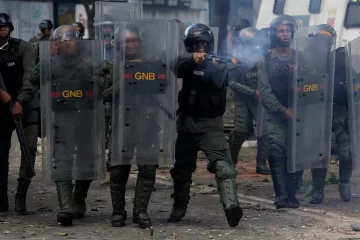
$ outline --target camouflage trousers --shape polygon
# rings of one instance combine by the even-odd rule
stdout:
[[[257,102],[250,103],[248,104],[244,102],[238,101],[236,104],[235,109],[234,130],[231,134],[229,142],[229,146],[232,157],[232,160],[236,166],[237,162],[238,156],[242,145],[248,137],[252,135],[254,132],[253,124],[253,120],[257,120]],[[257,156],[257,160],[259,165],[266,165],[267,155],[268,142],[268,138],[266,132],[260,137],[258,137]]]

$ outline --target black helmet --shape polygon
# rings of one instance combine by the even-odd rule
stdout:
[[[194,52],[193,46],[196,42],[201,41],[205,41],[208,43],[206,48],[206,52],[211,54],[214,50],[214,37],[213,33],[209,27],[203,24],[199,23],[195,24],[192,24],[185,30],[184,43],[187,52]]]
[[[296,22],[294,18],[288,15],[280,15],[274,19],[271,23],[269,29],[270,40],[275,43],[278,39],[276,32],[276,28],[279,26],[283,25],[287,25],[290,27],[291,33],[291,39],[295,38],[294,37],[295,31],[297,27],[297,26]]]
[[[62,25],[54,30],[52,38],[52,40],[62,40],[60,41],[67,40],[78,40],[79,38],[79,33],[75,27],[70,25]]]
[[[48,29],[50,30],[53,29],[53,25],[51,21],[46,19],[44,20],[42,20],[39,25],[39,26],[40,31],[42,31],[47,28]]]
[[[327,24],[320,24],[315,28],[311,34],[309,34],[309,37],[313,37],[321,35],[324,35],[332,37],[336,36],[336,30],[331,26]]]
[[[274,48],[274,42],[270,40],[269,32],[269,28],[264,28],[259,30],[256,37],[265,55],[267,53],[270,48]]]
[[[81,39],[84,35],[85,33],[85,26],[80,22],[76,22],[71,25],[76,28],[80,34]]]
[[[14,27],[10,17],[5,13],[0,13],[0,26],[9,26],[10,31],[13,31],[14,29]]]
[[[245,19],[236,19],[233,24],[232,27],[233,35],[237,36],[236,35],[243,29],[246,28],[251,27],[251,24],[249,20]]]
[[[252,27],[248,27],[243,29],[239,32],[239,39],[242,44],[246,44],[252,42],[254,39],[255,41],[256,35],[257,35],[259,31],[256,28]]]

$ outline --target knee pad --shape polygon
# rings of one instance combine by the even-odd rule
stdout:
[[[111,173],[110,177],[111,181],[115,182],[126,181],[128,180],[129,175],[131,167],[130,165],[124,165],[122,166],[116,166],[112,167],[110,173]]]
[[[192,176],[192,172],[177,168],[176,169],[175,167],[171,169],[170,172],[171,175],[173,180],[176,181],[188,182],[191,181]]]
[[[214,164],[208,165],[208,171],[214,174],[215,174],[218,179],[229,179],[236,178],[237,174],[237,173],[233,165],[231,165],[231,163],[224,161],[216,161]]]
[[[142,179],[153,180],[155,180],[156,176],[156,172],[157,166],[153,165],[143,165],[145,166],[141,166],[138,176]]]
[[[286,158],[286,153],[287,153],[285,144],[281,143],[283,142],[276,141],[272,140],[274,141],[270,141],[268,145],[268,152],[269,156],[272,156],[276,158]]]

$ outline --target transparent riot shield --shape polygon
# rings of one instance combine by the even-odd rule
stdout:
[[[257,115],[256,124],[255,135],[258,137],[260,137],[267,134],[267,126],[266,111],[261,101],[261,99],[260,98],[258,103],[257,110]]]
[[[172,20],[147,20],[143,21],[122,22],[119,26],[115,35],[115,54],[114,65],[119,67],[114,71],[113,94],[113,115],[112,122],[113,126],[112,157],[112,165],[126,165],[134,163],[142,165],[167,165],[172,164],[174,159],[176,92],[176,84],[177,76],[175,67],[178,56],[180,38],[179,24]]]
[[[309,34],[311,34],[316,27],[316,25],[312,25],[310,26],[306,26],[298,28],[295,32],[294,36],[295,40],[297,38],[305,38],[309,36]]]
[[[40,64],[41,96],[42,131],[43,163],[43,174],[45,179],[54,181],[73,180],[90,180],[101,179],[105,177],[104,156],[104,133],[102,103],[98,85],[98,68],[100,56],[97,46],[98,42],[94,40],[80,41],[70,40],[65,42],[55,51],[53,47],[55,42],[45,41],[40,41]]]
[[[142,20],[142,3],[107,2],[99,1],[95,1],[95,16],[94,20],[95,32],[95,39],[100,40],[101,49],[104,49],[101,56],[102,60],[106,60],[113,57],[114,37],[114,30],[120,21],[133,20]]]
[[[327,168],[330,163],[331,152],[333,93],[334,83],[335,37],[321,36],[317,37],[310,37],[295,39],[292,46],[292,52],[294,56],[294,63],[289,63],[289,73],[293,80],[289,85],[289,95],[288,108],[292,109],[293,113],[293,118],[288,121],[287,133],[288,135],[288,161],[287,168],[290,173],[307,169],[322,168]]]
[[[348,100],[349,122],[349,127],[351,146],[351,150],[352,162],[353,170],[358,170],[356,175],[360,175],[358,169],[360,165],[360,148],[358,147],[360,140],[360,96],[359,92],[360,80],[360,36],[347,44],[346,54],[347,64],[346,62],[347,70],[347,84]]]

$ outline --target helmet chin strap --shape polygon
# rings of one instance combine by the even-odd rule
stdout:
[[[0,40],[6,40],[6,41],[0,48],[0,50],[4,50],[3,51],[7,50],[9,46],[9,41],[8,43],[9,37],[5,38],[0,37]]]

